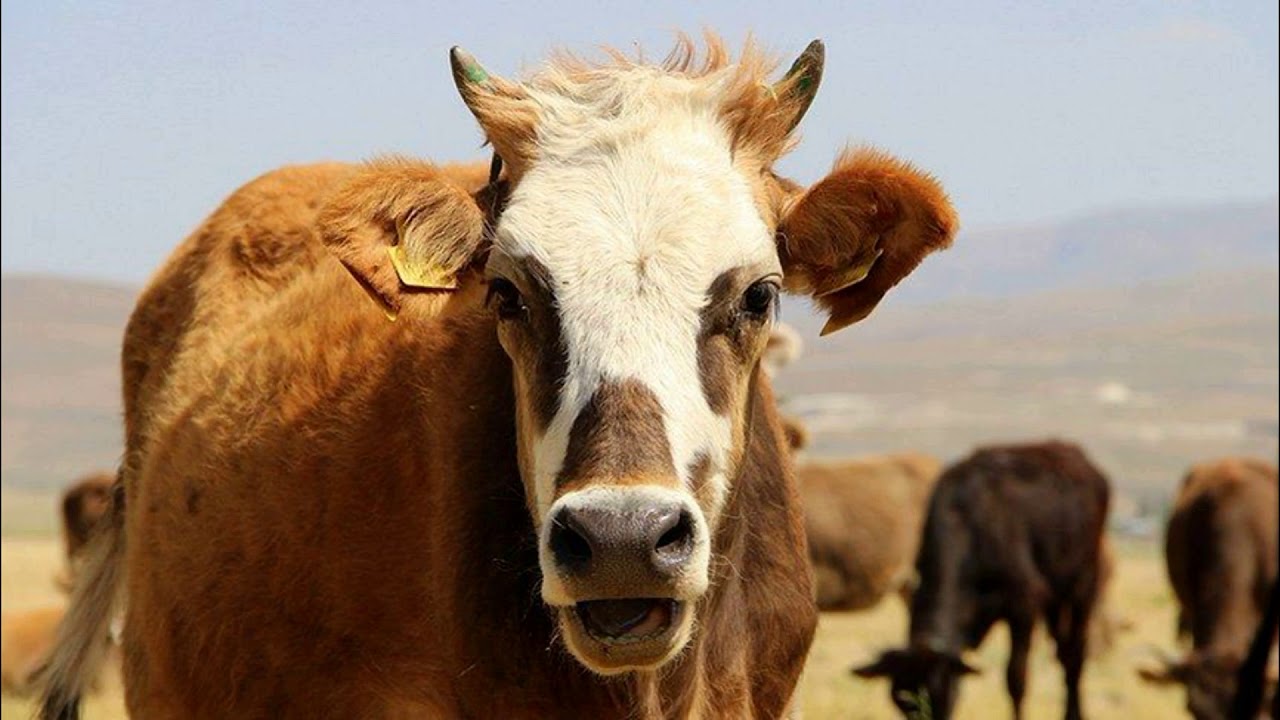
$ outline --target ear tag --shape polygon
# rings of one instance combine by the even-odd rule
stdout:
[[[850,268],[838,274],[820,292],[815,293],[814,297],[824,297],[843,290],[865,279],[876,262],[883,252],[878,247],[869,259]]]
[[[405,222],[397,220],[397,244],[389,246],[386,251],[401,283],[408,287],[439,290],[456,290],[457,280],[455,274],[438,265],[432,264],[411,263],[404,255],[404,248],[400,241],[405,237]]]

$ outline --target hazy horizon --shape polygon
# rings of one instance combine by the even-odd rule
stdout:
[[[483,158],[480,133],[453,89],[445,53],[451,44],[465,45],[494,73],[517,77],[558,46],[590,54],[597,45],[644,46],[650,58],[665,54],[675,31],[715,27],[735,49],[749,32],[787,63],[814,36],[825,40],[829,55],[822,89],[802,128],[803,143],[779,168],[805,182],[818,178],[846,143],[872,143],[940,176],[960,211],[965,231],[1033,224],[1132,207],[1266,201],[1280,193],[1276,6],[1145,1],[1119,6],[1095,2],[1064,7],[1049,3],[949,2],[915,10],[887,0],[850,5],[826,1],[786,7],[760,2],[691,5],[664,1],[606,9],[579,0],[553,3],[495,3],[480,10],[432,2],[350,7],[239,3],[199,6],[5,2],[1,13],[3,270],[91,277],[136,284],[236,186],[280,164],[328,159],[357,160],[392,151],[439,160]]]

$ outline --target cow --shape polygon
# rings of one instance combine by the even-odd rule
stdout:
[[[935,179],[877,150],[846,153],[824,179],[806,189],[771,170],[818,87],[824,49],[815,41],[775,84],[763,55],[750,47],[735,61],[714,37],[702,60],[690,40],[656,67],[615,55],[601,64],[561,57],[521,83],[494,76],[460,48],[450,52],[455,84],[496,154],[488,166],[438,166],[407,159],[295,167],[269,173],[237,191],[182,244],[144,291],[126,329],[122,359],[126,425],[122,504],[96,540],[95,576],[78,588],[52,665],[43,716],[71,715],[89,657],[75,648],[108,619],[118,585],[127,599],[123,632],[125,696],[131,714],[148,717],[777,717],[786,714],[816,625],[801,513],[769,383],[759,368],[781,289],[813,297],[829,313],[825,333],[859,321],[928,254],[951,243],[955,213]]]
[[[798,464],[795,470],[805,514],[806,537],[815,577],[816,601],[821,611],[854,611],[870,608],[892,591],[908,600],[915,575],[914,564],[929,493],[942,467],[937,459],[922,454],[902,453],[840,461],[816,460]]]
[[[916,565],[920,581],[912,601],[908,647],[886,651],[874,662],[853,671],[863,677],[889,677],[892,681],[892,699],[905,716],[919,712],[926,703],[933,718],[946,719],[953,711],[959,678],[977,671],[961,654],[979,645],[995,623],[1003,620],[1010,629],[1011,653],[1006,678],[1015,716],[1020,718],[1031,638],[1038,617],[1043,618],[1056,646],[1066,679],[1066,719],[1081,718],[1079,684],[1087,649],[1089,622],[1100,582],[1099,559],[1110,496],[1109,481],[1077,445],[1057,440],[1043,442],[983,447],[947,469],[937,482],[930,500]]]
[[[1139,673],[1151,683],[1185,685],[1188,711],[1199,720],[1233,717],[1229,711],[1237,688],[1237,675],[1266,612],[1269,592],[1277,578],[1278,488],[1276,466],[1262,460],[1247,458],[1226,458],[1194,464],[1185,475],[1166,528],[1165,547],[1167,570],[1179,606],[1178,635],[1191,637],[1191,652],[1181,660],[1168,662],[1160,669],[1144,668]]]
[[[24,694],[31,690],[38,671],[45,663],[53,646],[56,629],[65,612],[65,604],[56,604],[36,608],[4,612],[0,622],[0,644],[3,648],[2,686],[5,693]],[[55,585],[65,592],[71,589],[81,555],[98,520],[107,513],[114,476],[108,473],[92,473],[79,478],[66,488],[59,502],[66,567],[54,579]]]
[[[56,582],[63,591],[69,591],[76,566],[92,532],[101,518],[105,516],[109,507],[111,489],[115,481],[115,473],[95,472],[79,478],[64,490],[59,506],[62,524],[66,569],[56,578]]]

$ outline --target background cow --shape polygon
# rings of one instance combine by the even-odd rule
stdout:
[[[116,478],[115,473],[97,472],[82,477],[69,486],[63,493],[60,504],[60,511],[67,567],[57,583],[66,590],[70,590],[70,583],[75,571],[73,566],[79,562],[80,556],[99,520],[107,514],[111,499],[111,490]]]
[[[766,81],[769,63],[751,50],[735,64],[714,39],[703,62],[685,41],[663,66],[563,59],[521,84],[494,77],[460,49],[451,54],[456,85],[498,156],[490,172],[400,160],[289,168],[263,176],[234,194],[176,251],[142,295],[124,337],[125,495],[92,543],[91,577],[77,586],[42,711],[54,718],[73,711],[92,660],[84,648],[107,624],[119,584],[126,580],[125,695],[131,713],[148,716],[686,717],[777,717],[786,714],[816,623],[799,505],[762,357],[781,288],[812,296],[830,314],[824,333],[858,322],[929,253],[949,244],[957,222],[936,181],[877,150],[848,153],[825,179],[806,189],[772,171],[818,86],[824,51],[814,42],[777,84]]]
[[[1227,719],[1237,687],[1237,674],[1264,615],[1269,592],[1277,578],[1277,468],[1266,461],[1244,458],[1229,458],[1197,464],[1185,476],[1166,530],[1166,559],[1168,571],[1180,608],[1178,635],[1190,635],[1192,650],[1186,657],[1159,670],[1143,669],[1142,674],[1147,681],[1184,684],[1187,689],[1187,707],[1198,720]]]
[[[800,463],[796,469],[804,511],[809,553],[814,568],[816,596],[820,611],[849,611],[865,609],[877,604],[886,593],[899,592],[908,601],[915,575],[914,564],[929,493],[942,465],[936,459],[922,454],[906,453],[838,461],[810,461]]]
[[[4,612],[0,622],[0,641],[2,664],[0,675],[5,693],[25,694],[32,689],[36,673],[48,659],[54,644],[57,627],[66,611],[64,604]],[[94,527],[109,509],[111,487],[115,479],[114,474],[99,472],[84,476],[67,487],[59,502],[66,565],[54,578],[55,584],[65,592],[71,589],[83,551]]]
[[[894,702],[906,714],[918,712],[926,701],[934,718],[949,718],[955,702],[957,679],[975,670],[960,657],[964,650],[977,647],[995,623],[1003,620],[1010,628],[1011,652],[1006,678],[1016,717],[1020,717],[1032,631],[1039,616],[1044,619],[1064,669],[1067,689],[1066,718],[1081,718],[1079,683],[1086,655],[1088,628],[1099,585],[1099,559],[1110,494],[1108,480],[1073,443],[1051,442],[983,448],[943,472],[931,497],[917,564],[920,583],[912,600],[909,646],[885,652],[877,661],[854,672],[864,677],[890,677]]]

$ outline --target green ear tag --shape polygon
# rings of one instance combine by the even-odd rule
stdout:
[[[483,84],[488,82],[490,77],[488,73],[478,63],[470,63],[465,65],[463,69],[468,81],[477,84]]]

